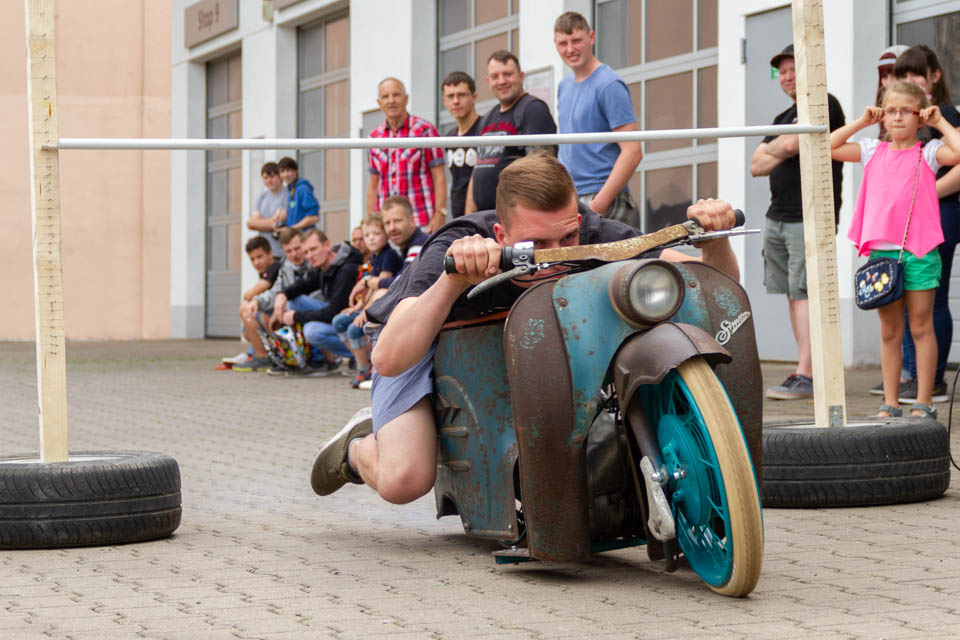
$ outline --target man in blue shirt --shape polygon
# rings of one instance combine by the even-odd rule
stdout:
[[[584,17],[577,12],[566,12],[556,20],[554,41],[559,54],[573,72],[562,80],[558,89],[559,133],[615,131],[637,131],[638,127],[627,86],[613,70],[593,55],[595,35]],[[560,146],[559,159],[573,177],[579,199],[597,213],[639,228],[639,209],[631,196],[627,185],[642,157],[641,142],[570,144]]]

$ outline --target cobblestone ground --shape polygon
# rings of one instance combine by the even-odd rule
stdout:
[[[70,343],[68,375],[71,450],[153,450],[172,454],[180,463],[183,482],[183,523],[171,539],[133,545],[59,550],[0,552],[0,637],[5,638],[418,638],[960,638],[960,487],[956,478],[945,497],[933,502],[892,507],[827,510],[765,510],[765,557],[762,577],[753,595],[737,601],[712,594],[689,569],[667,575],[639,549],[601,554],[585,564],[496,566],[489,554],[492,545],[465,537],[456,518],[435,519],[432,495],[404,508],[384,504],[365,487],[351,486],[321,500],[308,488],[308,468],[316,447],[366,401],[366,393],[348,390],[345,378],[296,380],[212,370],[219,357],[237,352],[237,343],[212,341]],[[35,452],[38,445],[33,344],[0,344],[0,454]],[[862,392],[879,379],[876,369],[848,372],[851,412],[872,410],[878,402]],[[812,403],[797,401],[767,405],[767,417],[812,415]],[[765,366],[766,383],[777,384],[789,371],[785,365]]]

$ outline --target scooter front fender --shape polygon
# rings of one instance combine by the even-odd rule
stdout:
[[[658,325],[645,332],[633,335],[622,346],[614,358],[613,369],[614,382],[622,405],[621,410],[627,410],[625,405],[639,386],[658,383],[671,371],[684,362],[698,356],[704,356],[711,366],[732,361],[731,354],[709,334],[699,328],[689,324],[665,322]]]

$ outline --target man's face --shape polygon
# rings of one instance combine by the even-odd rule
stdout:
[[[303,244],[300,236],[294,236],[288,243],[282,246],[286,259],[288,260],[294,265],[298,267],[303,264],[305,257]]]
[[[330,244],[329,240],[322,243],[316,235],[311,235],[304,241],[303,245],[307,258],[313,267],[323,269],[326,265],[330,251]]]
[[[352,230],[351,242],[352,246],[362,253],[366,253],[367,250],[364,241],[363,232],[361,228],[356,228]]]
[[[278,173],[271,174],[269,173],[263,173],[261,176],[265,187],[272,192],[279,190],[281,186],[281,179]]]
[[[794,58],[790,57],[786,57],[781,60],[778,67],[779,75],[779,82],[782,89],[791,99],[796,100],[796,86],[795,63]]]
[[[523,92],[523,83],[524,75],[513,60],[509,60],[505,63],[492,59],[488,62],[486,81],[491,91],[498,99],[503,106],[513,105]]]
[[[448,112],[456,119],[460,119],[469,114],[473,110],[476,97],[476,93],[471,93],[466,83],[460,83],[455,85],[446,85],[442,87],[443,94],[442,95],[444,105]]]
[[[405,93],[402,86],[398,82],[391,80],[387,80],[380,85],[378,92],[378,97],[377,101],[378,105],[387,118],[392,119],[398,119],[402,117],[406,111],[408,97]]]
[[[273,261],[273,257],[271,253],[260,248],[257,248],[247,254],[253,266],[258,273],[262,273]]]
[[[558,53],[564,61],[572,70],[577,71],[592,61],[593,57],[592,49],[595,41],[595,35],[593,31],[586,32],[581,29],[576,29],[570,34],[555,32],[554,40]]]
[[[381,211],[381,215],[385,230],[390,241],[399,246],[403,246],[413,234],[415,226],[412,216],[407,215],[406,211],[400,206],[393,206]]]
[[[288,185],[296,181],[297,177],[297,171],[289,168],[283,168],[279,170],[279,176],[282,181]]]
[[[519,242],[532,241],[536,250],[574,246],[579,245],[579,231],[581,216],[578,210],[576,198],[571,196],[570,203],[564,208],[554,211],[543,211],[532,209],[521,204],[514,205],[507,225],[495,224],[494,231],[498,243],[504,246],[513,245]],[[561,266],[556,266],[537,272],[537,277],[565,272],[568,268]],[[518,284],[523,285],[523,280],[513,280]]]

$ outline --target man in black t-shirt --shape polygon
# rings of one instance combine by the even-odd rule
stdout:
[[[486,83],[500,103],[480,119],[478,135],[483,136],[504,136],[530,134],[553,134],[558,130],[546,103],[524,91],[523,84],[524,76],[516,56],[509,51],[497,50],[488,58]],[[496,192],[499,176],[503,169],[515,160],[538,150],[546,150],[556,155],[558,147],[552,145],[544,147],[500,146],[477,147],[477,159],[467,193],[466,213],[495,209],[496,204]]]
[[[370,484],[385,500],[397,504],[411,502],[428,492],[434,483],[436,471],[437,434],[431,401],[433,358],[436,340],[444,322],[451,318],[463,319],[510,306],[531,282],[518,279],[491,289],[474,301],[465,299],[468,289],[498,272],[501,246],[532,240],[539,249],[621,240],[638,234],[636,229],[579,207],[572,178],[554,156],[540,152],[517,161],[502,172],[497,192],[497,211],[464,216],[440,228],[424,245],[417,260],[398,279],[383,298],[367,309],[370,322],[365,329],[374,344],[373,359],[374,373],[370,409],[359,412],[338,434],[322,446],[314,461],[310,480],[316,494],[328,495],[348,482]],[[733,209],[726,202],[701,201],[688,209],[688,217],[696,217],[706,230],[728,229],[734,225]],[[702,260],[738,278],[738,265],[727,238],[702,244]],[[666,249],[649,255],[673,261],[692,260],[678,251]],[[460,272],[452,275],[443,272],[444,256],[452,255]]]
[[[768,389],[765,396],[772,399],[789,399],[813,397],[812,374],[803,217],[798,135],[766,136],[752,155],[750,170],[753,177],[770,176],[771,198],[764,233],[764,281],[768,294],[787,294],[792,327],[798,350],[797,369],[782,384]],[[794,104],[775,118],[773,125],[797,124],[796,83],[794,52],[792,43],[771,59],[771,66],[778,69],[781,88]],[[832,162],[835,212],[835,222],[839,223],[839,212],[841,204],[842,162]],[[842,108],[834,96],[828,94],[829,125],[831,131],[846,124]]]
[[[461,71],[455,71],[448,74],[442,82],[442,97],[445,108],[458,121],[444,135],[449,137],[458,136],[474,136],[478,134],[478,125],[480,118],[475,109],[476,87],[472,77]],[[448,148],[446,152],[447,167],[451,174],[450,209],[454,219],[464,215],[467,190],[477,158],[477,149],[473,147]]]

